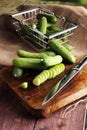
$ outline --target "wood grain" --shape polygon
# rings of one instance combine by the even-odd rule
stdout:
[[[35,87],[32,83],[32,80],[36,74],[40,73],[38,72],[35,73],[34,71],[30,70],[26,72],[25,73],[22,78],[16,79],[12,77],[12,73],[13,67],[7,68],[2,71],[1,72],[2,77],[1,75],[3,81],[11,91],[17,98],[21,103],[32,115],[39,116],[47,117],[48,116],[52,113],[65,106],[77,100],[82,97],[87,95],[87,66],[85,66],[71,82],[67,85],[65,90],[61,93],[60,94],[55,96],[52,100],[45,105],[42,105],[42,102],[44,98],[48,92],[58,80],[59,78],[59,76],[54,79],[50,80],[49,80],[40,86],[39,87]],[[22,82],[25,82],[23,81],[28,81],[29,85],[28,89],[26,90],[24,90],[19,87]]]
[[[30,116],[30,115],[20,104],[15,98],[8,90],[7,86],[6,85],[2,83],[2,86],[0,83],[0,130],[34,130],[32,129],[37,130],[82,130],[83,128],[84,120],[85,108],[85,104],[87,101],[87,97],[85,97],[81,99],[73,104],[63,108],[59,110],[53,114],[52,114],[47,118],[37,118]]]

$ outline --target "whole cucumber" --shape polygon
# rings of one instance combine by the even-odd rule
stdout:
[[[37,29],[44,34],[46,34],[47,25],[47,21],[46,17],[42,17],[39,22],[38,25]]]
[[[17,67],[16,66],[13,70],[13,74],[12,72],[13,77],[18,78],[22,76],[23,72],[23,68]]]
[[[73,54],[68,50],[61,44],[60,45],[60,41],[53,39],[51,39],[51,41],[50,39],[48,43],[51,49],[52,50],[63,57],[65,61],[71,63],[75,63],[76,60]]]
[[[42,58],[48,56],[55,56],[55,52],[51,51],[40,52],[34,53],[36,52],[31,52],[22,50],[18,50],[17,53],[18,56],[28,58]]]
[[[52,25],[47,28],[48,30],[56,32],[57,31],[61,31],[61,30],[58,26]]]
[[[58,27],[54,25],[55,26],[52,25],[48,27],[47,28],[46,35],[50,35],[60,31],[61,29]]]
[[[13,60],[13,65],[17,67],[26,68],[34,69],[41,70],[48,68],[46,66],[42,64],[42,61],[43,59],[29,58],[16,58],[14,59]]]

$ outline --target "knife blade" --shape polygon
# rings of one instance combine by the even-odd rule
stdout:
[[[87,55],[83,58],[82,59],[75,67],[74,67],[65,75],[56,83],[48,93],[42,102],[42,105],[44,105],[56,96],[56,95],[64,90],[66,85],[74,78],[77,74],[87,63]]]

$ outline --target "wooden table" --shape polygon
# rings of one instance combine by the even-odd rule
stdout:
[[[76,102],[75,103],[68,106],[59,110],[51,115],[47,118],[36,118],[31,116],[19,103],[15,98],[15,97],[11,95],[11,94],[8,90],[5,84],[2,83],[2,81],[0,81],[1,82],[0,85],[0,130],[83,130],[84,123],[85,111],[85,105],[87,101],[87,97],[85,97]],[[0,13],[1,14],[8,12],[10,12],[16,7],[20,4],[24,4],[25,0],[24,1],[20,3],[18,0],[18,3],[14,3],[12,0],[12,4],[11,1],[7,4],[8,3],[1,3],[2,5],[2,9]],[[29,4],[29,2],[28,0],[26,4]],[[9,8],[4,7],[6,6],[9,7]],[[4,9],[6,8],[6,10]],[[14,7],[13,5],[14,4]],[[8,5],[10,6],[7,6]]]
[[[84,125],[85,109],[85,104],[87,101],[87,97],[85,97],[74,103],[66,107],[59,110],[48,117],[46,118],[36,118],[31,116],[19,103],[15,98],[8,90],[5,84],[1,83],[3,82],[1,80],[0,87],[0,130],[83,130]]]

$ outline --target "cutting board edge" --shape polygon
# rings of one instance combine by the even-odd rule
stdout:
[[[77,92],[72,95],[69,96],[65,98],[60,101],[55,103],[52,105],[52,104],[46,107],[44,107],[41,109],[35,108],[29,105],[23,100],[20,98],[22,97],[20,97],[13,91],[9,88],[8,83],[7,86],[11,93],[15,98],[18,102],[19,100],[19,102],[25,109],[26,110],[33,116],[36,117],[45,117],[43,118],[47,117],[53,113],[61,109],[62,108],[67,106],[71,104],[72,103],[73,103],[86,96],[87,96],[87,88],[84,88]],[[84,94],[83,92],[84,90]],[[73,97],[75,98],[72,98]]]

